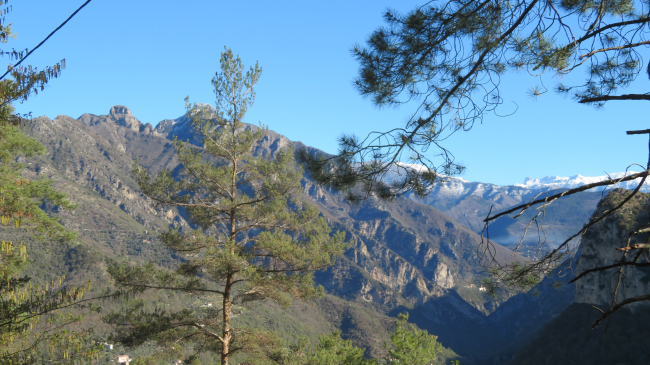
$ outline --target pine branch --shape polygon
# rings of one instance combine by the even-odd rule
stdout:
[[[609,265],[595,268],[586,270],[577,276],[569,282],[569,284],[573,283],[585,276],[591,273],[596,272],[602,271],[621,266],[649,267],[650,263],[625,262]]]
[[[642,41],[644,42],[640,42],[632,44],[628,44],[621,46],[606,48],[595,50],[586,54],[581,55],[579,58],[581,59],[586,58],[598,53],[613,50],[619,50],[629,48],[633,48],[642,45],[650,44],[650,41]]]
[[[650,294],[635,297],[624,300],[618,304],[613,306],[609,311],[603,313],[600,318],[598,318],[591,328],[593,329],[605,319],[612,315],[612,314],[620,309],[626,305],[637,302],[644,301],[650,301]]]
[[[528,203],[519,205],[491,217],[484,218],[484,222],[488,222],[500,217],[521,209],[523,210],[516,216],[520,215],[530,207],[538,204],[553,201],[564,196],[570,195],[597,187],[613,185],[622,182],[644,177],[650,175],[650,169],[642,172],[634,174],[614,180],[605,180],[600,182],[584,185],[578,188],[571,189],[564,192],[541,199],[538,199]]]
[[[618,100],[650,100],[650,94],[626,94],[622,95],[605,95],[597,97],[579,99],[578,103],[587,103],[603,101]]]
[[[196,288],[176,287],[159,286],[155,286],[143,284],[134,284],[119,282],[118,284],[120,285],[134,287],[152,289],[163,289],[167,290],[186,291],[191,291],[215,293],[222,295],[224,294],[224,292],[216,290]]]

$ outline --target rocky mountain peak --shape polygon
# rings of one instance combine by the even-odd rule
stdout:
[[[141,129],[142,123],[134,117],[130,110],[126,106],[117,105],[112,107],[108,115],[108,119],[119,125],[126,127],[134,131],[140,131]]]

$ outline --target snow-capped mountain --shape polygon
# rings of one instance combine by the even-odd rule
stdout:
[[[473,182],[457,177],[446,177],[445,182],[435,185],[428,196],[420,199],[411,194],[406,197],[432,206],[451,216],[457,221],[478,233],[482,232],[485,226],[484,219],[488,216],[544,196],[550,191],[560,189],[569,189],[609,179],[616,179],[633,173],[614,173],[608,175],[592,177],[578,175],[570,177],[546,177],[538,179],[526,178],[523,183],[504,186],[480,182]],[[588,220],[605,190],[617,188],[634,189],[641,180],[637,179],[593,189],[553,202],[554,212],[573,211],[572,216],[547,214],[544,223],[544,227],[553,227],[545,232],[550,247],[562,241],[569,235],[574,233]],[[512,242],[517,243],[529,220],[523,218],[518,220],[503,220],[490,228],[490,237],[507,246]],[[650,184],[643,184],[641,192],[650,192]],[[417,169],[422,167],[403,164],[407,168]],[[536,207],[532,207],[531,212],[537,212]]]
[[[471,182],[463,178],[444,176],[444,182],[432,188],[431,194],[435,195],[464,196],[468,194],[476,196],[492,195],[498,192],[505,193],[511,196],[514,191],[520,191],[514,195],[522,195],[521,189],[528,191],[536,190],[541,191],[546,191],[558,189],[572,189],[585,185],[599,182],[607,180],[616,180],[631,175],[637,172],[619,172],[600,176],[588,177],[589,176],[575,175],[570,177],[554,176],[548,176],[541,178],[537,178],[525,177],[523,184],[516,184],[504,186],[489,183],[475,182]],[[407,170],[414,170],[420,172],[426,170],[426,167],[416,164],[409,164],[398,162],[385,177],[385,181],[391,181],[400,175],[400,171]],[[626,181],[615,184],[593,188],[591,191],[597,191],[608,190],[616,188],[635,189],[642,179],[638,179]],[[646,192],[650,192],[650,184],[646,181],[639,191]]]
[[[514,184],[514,186],[521,187],[528,189],[538,189],[540,190],[565,188],[570,189],[589,184],[607,180],[615,180],[632,174],[635,172],[622,173],[613,173],[608,175],[589,177],[578,175],[567,177],[555,176],[553,177],[549,176],[539,179],[534,179],[530,177],[526,177],[523,184]],[[633,180],[626,181],[613,185],[595,188],[594,191],[600,191],[606,189],[620,188],[629,189],[635,189],[640,182],[641,178]],[[650,192],[650,186],[646,181],[639,191],[646,192]]]

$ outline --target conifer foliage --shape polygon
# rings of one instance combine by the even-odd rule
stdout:
[[[364,349],[354,346],[351,341],[342,339],[339,332],[321,336],[314,352],[310,354],[310,344],[307,339],[303,339],[294,345],[289,347],[290,351],[284,356],[278,356],[274,359],[281,365],[329,365],[334,364],[357,365],[377,365],[381,364],[392,365],[426,365],[438,363],[442,360],[438,358],[442,351],[442,346],[437,343],[437,336],[431,335],[425,330],[421,330],[412,324],[408,323],[408,314],[399,314],[395,324],[395,329],[391,335],[389,343],[384,344],[388,354],[383,360],[375,359],[368,359],[364,357]]]
[[[388,348],[389,356],[388,354],[387,364],[394,365],[426,365],[431,363],[441,351],[442,347],[437,342],[437,336],[431,335],[425,330],[420,330],[413,325],[408,323],[408,314],[399,314],[396,324],[396,328],[390,339],[393,348]]]
[[[425,2],[405,15],[388,9],[384,16],[386,24],[370,34],[365,45],[355,45],[351,52],[359,63],[359,72],[354,84],[361,95],[370,99],[376,107],[417,105],[403,124],[397,123],[386,131],[374,131],[362,138],[352,135],[343,135],[339,140],[339,155],[315,157],[306,153],[302,154],[315,178],[335,188],[349,192],[352,200],[374,195],[387,198],[411,192],[421,196],[427,195],[435,184],[445,181],[445,176],[461,174],[465,169],[444,146],[445,140],[456,131],[468,131],[489,112],[499,116],[511,114],[517,109],[502,96],[501,78],[509,72],[528,73],[538,84],[528,91],[529,96],[537,98],[547,92],[542,75],[557,75],[555,91],[582,103],[600,107],[610,100],[650,100],[649,93],[619,94],[650,68],[644,64],[642,53],[649,44],[650,5],[647,1],[629,0],[570,0],[554,1],[532,0],[501,1],[495,0],[449,0]],[[381,181],[388,173],[399,172],[399,177],[388,186]],[[564,75],[583,73],[584,77],[562,82]],[[351,190],[356,186],[362,186],[361,192]],[[415,169],[411,164],[423,165]]]
[[[339,153],[334,156],[312,156],[305,149],[299,153],[312,176],[319,182],[348,193],[351,202],[373,196],[388,199],[410,192],[424,198],[437,184],[446,183],[448,176],[461,174],[465,169],[444,146],[445,140],[458,131],[468,131],[488,113],[500,116],[513,114],[517,108],[504,108],[501,78],[512,71],[527,74],[538,81],[527,92],[535,100],[549,91],[543,81],[553,80],[555,93],[573,98],[576,102],[599,108],[608,102],[650,100],[646,77],[650,75],[647,51],[650,41],[650,2],[638,0],[448,0],[439,2],[429,1],[404,15],[388,9],[384,16],[386,25],[375,30],[368,38],[365,46],[357,45],[351,51],[359,63],[359,72],[355,82],[357,90],[379,107],[415,104],[406,122],[383,131],[372,131],[364,138],[346,134],[339,139]],[[645,171],[619,179],[611,179],[604,184],[612,185],[641,177],[639,185],[620,206],[591,219],[584,227],[535,261],[520,265],[504,264],[494,253],[494,247],[487,234],[478,251],[483,265],[498,277],[494,283],[525,287],[564,263],[575,254],[578,241],[588,229],[625,205],[637,192],[650,174],[650,162]],[[525,203],[486,217],[484,232],[488,233],[488,224],[501,216],[513,213],[515,219],[534,205],[538,211],[527,227],[537,226],[539,249],[544,249],[546,233],[542,222],[546,207],[560,198],[588,190],[585,186]],[[619,284],[624,277],[623,266],[638,266],[648,249],[642,246],[625,246],[616,249],[625,252],[614,260],[619,268]],[[603,319],[620,308],[614,293],[610,310],[603,313]],[[606,265],[588,273],[592,274],[612,268]],[[649,300],[650,296],[642,295],[629,301]],[[645,131],[628,131],[628,134],[649,134]],[[621,93],[627,89],[634,91],[627,94]]]
[[[23,173],[27,165],[19,159],[45,153],[45,147],[36,140],[25,135],[22,129],[28,121],[15,114],[12,103],[25,101],[31,96],[42,90],[50,79],[58,77],[64,65],[63,61],[41,71],[31,66],[13,67],[10,63],[7,73],[0,78],[0,363],[13,365],[43,363],[74,363],[91,358],[98,353],[98,347],[91,337],[92,330],[72,330],[70,325],[80,321],[82,315],[71,315],[66,309],[89,309],[83,298],[86,288],[75,288],[64,284],[61,276],[47,283],[36,283],[23,272],[29,264],[28,247],[22,242],[8,239],[2,234],[12,230],[22,230],[42,240],[71,240],[76,236],[76,232],[68,230],[59,223],[57,217],[51,217],[39,207],[45,200],[63,209],[75,208],[65,194],[56,190],[49,179],[28,179]],[[9,39],[15,37],[10,24],[0,22],[0,43],[6,44]],[[21,62],[28,56],[23,52],[0,50],[0,55]],[[11,9],[10,5],[0,10],[5,15]]]
[[[182,170],[177,177],[171,170],[163,170],[153,177],[135,163],[133,173],[144,194],[160,207],[177,207],[185,210],[193,227],[168,231],[159,236],[163,244],[185,256],[186,260],[174,273],[159,269],[152,264],[136,267],[114,263],[108,270],[118,286],[131,293],[141,293],[148,289],[164,289],[186,293],[206,302],[219,301],[219,305],[209,306],[205,304],[173,312],[160,308],[149,308],[142,302],[134,302],[124,311],[106,316],[107,323],[119,324],[115,338],[124,344],[133,346],[152,340],[174,351],[193,348],[195,352],[214,351],[220,354],[222,364],[228,364],[232,354],[252,352],[264,354],[274,346],[276,336],[249,328],[237,328],[232,319],[248,301],[269,299],[287,306],[293,298],[305,300],[321,295],[323,288],[314,288],[313,272],[331,265],[333,257],[341,254],[347,246],[342,233],[331,235],[331,230],[316,208],[300,200],[302,169],[295,161],[292,148],[279,149],[273,156],[257,156],[253,152],[265,139],[268,129],[245,125],[242,120],[255,99],[254,85],[258,82],[262,70],[257,64],[246,71],[239,57],[235,57],[229,48],[221,56],[221,69],[212,80],[216,97],[216,108],[212,110],[204,105],[190,105],[186,99],[187,114],[202,148],[174,139]]]

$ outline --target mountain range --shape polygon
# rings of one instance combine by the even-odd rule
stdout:
[[[331,268],[316,275],[316,281],[326,289],[327,296],[310,307],[297,303],[286,311],[269,304],[256,310],[258,321],[275,329],[279,317],[292,329],[290,336],[303,335],[313,337],[324,331],[341,330],[343,336],[366,348],[368,356],[380,356],[392,321],[398,313],[407,312],[414,323],[439,337],[439,342],[449,349],[442,360],[460,358],[462,364],[507,364],[519,350],[543,330],[543,323],[550,323],[577,300],[575,283],[556,289],[555,282],[566,282],[573,276],[553,272],[529,293],[500,289],[494,297],[480,291],[481,280],[487,276],[477,253],[484,225],[482,221],[490,210],[497,212],[542,194],[548,194],[588,178],[544,179],[524,185],[500,186],[451,178],[447,183],[438,185],[423,199],[410,195],[389,202],[370,199],[357,205],[350,205],[341,194],[318,185],[307,176],[302,181],[304,199],[318,207],[334,229],[342,231],[355,243]],[[105,271],[106,258],[131,261],[152,261],[161,266],[174,267],[183,259],[160,245],[155,235],[170,227],[188,227],[184,213],[175,209],[156,209],[140,191],[131,174],[134,159],[153,174],[163,169],[178,170],[179,166],[172,140],[176,137],[199,146],[186,117],[162,120],[156,127],[141,123],[125,106],[113,106],[107,115],[85,114],[76,119],[66,116],[37,118],[26,124],[25,131],[47,147],[47,155],[27,160],[29,167],[25,175],[31,178],[51,178],[58,189],[67,193],[78,207],[75,211],[60,211],[57,207],[44,204],[43,208],[61,217],[61,223],[80,232],[78,244],[68,247],[37,250],[34,256],[36,277],[65,271],[70,284],[89,274],[102,287],[111,286]],[[527,261],[579,229],[591,217],[605,193],[592,191],[562,199],[547,208],[543,227],[547,233],[545,242],[535,238],[525,240],[519,253],[512,253],[533,211],[517,219],[502,217],[489,226],[490,239],[495,241],[495,254],[501,262]],[[282,148],[317,150],[270,131],[254,152],[258,155],[271,157]]]

